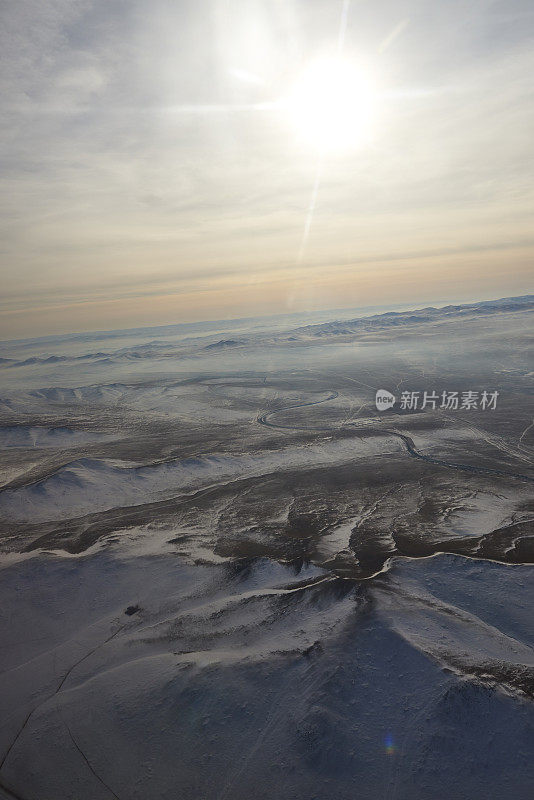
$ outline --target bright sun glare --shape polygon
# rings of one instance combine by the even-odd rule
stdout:
[[[306,69],[297,81],[287,100],[287,109],[300,136],[321,153],[332,153],[354,149],[364,143],[370,132],[370,126],[374,103],[374,94],[369,77],[351,62],[336,58],[326,58],[314,62]]]

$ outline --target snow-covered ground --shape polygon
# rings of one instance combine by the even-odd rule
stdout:
[[[0,620],[0,797],[28,800],[176,800],[378,800],[530,800],[534,783],[534,547],[532,367],[528,333],[529,298],[466,309],[461,307],[361,319],[313,320],[236,321],[6,343],[0,350]],[[388,390],[500,389],[496,412],[376,412],[375,390]]]
[[[452,556],[398,563],[375,583],[357,584],[337,580],[324,570],[277,565],[271,561],[191,565],[172,555],[142,555],[124,539],[77,558],[41,553],[2,568],[2,664],[2,752],[7,754],[0,775],[1,782],[29,798],[169,798],[330,797],[353,799],[356,785],[359,797],[478,798],[530,798],[533,774],[534,708],[531,698],[534,636],[531,623],[534,577],[530,567],[481,564]]]

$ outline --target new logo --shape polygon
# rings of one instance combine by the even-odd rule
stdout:
[[[376,402],[376,408],[380,411],[384,411],[392,408],[395,402],[395,396],[386,390],[380,389],[376,392],[375,404]]]

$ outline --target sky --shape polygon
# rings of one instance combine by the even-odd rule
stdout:
[[[529,293],[532,289],[534,162],[532,157],[534,46],[534,6],[530,0],[45,0],[1,0],[0,60],[3,117],[0,126],[2,179],[0,333],[2,339],[58,333],[273,314],[327,308],[473,300]]]

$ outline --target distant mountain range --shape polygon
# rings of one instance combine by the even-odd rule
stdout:
[[[416,310],[401,312],[388,312],[367,317],[361,317],[351,320],[330,322],[296,328],[293,332],[299,339],[303,335],[318,337],[337,335],[350,335],[360,331],[367,331],[392,327],[434,322],[451,318],[464,318],[472,316],[490,315],[496,313],[520,311],[534,309],[534,295],[519,296],[459,305],[449,305],[441,308],[427,307]]]
[[[53,353],[41,351],[23,359],[0,357],[0,368],[39,367],[53,367],[65,362],[72,362],[100,364],[130,361],[187,357],[211,353],[216,354],[240,348],[294,345],[302,345],[318,339],[366,336],[370,334],[395,330],[409,331],[411,327],[457,319],[462,320],[505,313],[531,311],[534,307],[534,295],[521,296],[459,305],[449,305],[441,308],[429,307],[406,311],[390,311],[368,316],[358,316],[353,319],[329,321],[297,327],[276,328],[269,330],[267,326],[261,332],[254,330],[254,326],[247,331],[239,330],[239,338],[217,338],[216,334],[183,338],[177,341],[154,340],[144,343],[139,342],[117,349],[71,353]],[[61,344],[64,337],[53,337],[43,341],[44,345]],[[139,328],[138,335],[156,330]],[[125,332],[117,331],[117,338],[120,342]],[[94,335],[88,335],[86,344],[90,346]],[[109,338],[108,344],[113,345],[114,335]],[[75,335],[80,342],[84,338],[80,335]],[[159,335],[166,329],[162,328]]]

